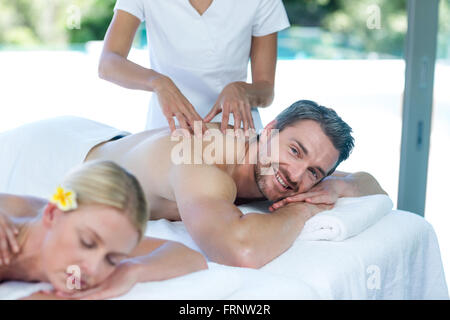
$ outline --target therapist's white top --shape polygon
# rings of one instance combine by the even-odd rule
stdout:
[[[195,108],[202,118],[206,116],[213,106],[224,87],[232,81],[247,81],[247,70],[249,62],[252,36],[262,36],[277,32],[290,26],[284,7],[281,0],[213,0],[209,8],[201,16],[187,0],[117,0],[114,10],[120,9],[134,15],[146,24],[147,36],[151,68],[171,78],[176,85]],[[151,129],[169,126],[162,112],[156,95],[152,94],[150,101],[147,122],[147,129]],[[252,112],[256,130],[262,129],[262,124],[258,111],[255,107]],[[222,112],[212,120],[221,122]],[[230,125],[234,118],[230,115]]]

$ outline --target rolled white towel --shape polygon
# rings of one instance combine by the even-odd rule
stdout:
[[[340,198],[332,209],[321,212],[306,221],[305,225],[298,238],[300,240],[318,240],[341,241],[354,236],[365,230],[378,221],[392,210],[393,206],[392,200],[386,195],[373,195],[360,197],[344,198]]]

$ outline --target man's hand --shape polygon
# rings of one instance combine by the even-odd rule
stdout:
[[[0,266],[9,264],[11,260],[11,255],[18,253],[20,249],[17,241],[16,236],[18,235],[19,231],[12,221],[9,218],[1,209],[0,211]]]
[[[71,299],[94,300],[108,299],[123,295],[129,291],[138,281],[139,275],[135,268],[136,264],[130,259],[129,259],[120,263],[112,274],[100,284],[96,287],[81,291],[77,291],[73,293],[68,293],[56,292],[57,296]]]
[[[285,198],[273,204],[268,210],[273,211],[282,207],[289,203],[296,202],[306,202],[314,204],[333,204],[341,197],[358,197],[377,194],[387,194],[381,187],[375,178],[368,173],[364,172],[349,173],[336,171],[333,174],[327,177],[314,187],[306,192]]]
[[[299,202],[306,202],[312,204],[322,204],[333,205],[341,195],[340,191],[340,187],[342,182],[332,177],[328,177],[321,182],[317,185],[309,190],[309,191],[285,198],[273,204],[269,209],[271,211],[278,209],[290,203]]]

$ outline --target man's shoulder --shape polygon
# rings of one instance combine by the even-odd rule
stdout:
[[[194,198],[199,197],[207,197],[227,199],[234,202],[237,194],[237,186],[230,173],[226,169],[225,167],[212,164],[182,164],[173,166],[169,177],[170,183],[175,192],[180,192],[186,195],[190,195]]]

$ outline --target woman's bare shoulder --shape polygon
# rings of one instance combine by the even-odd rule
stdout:
[[[33,216],[37,215],[40,210],[49,202],[42,198],[32,196],[22,195],[17,195],[4,193],[0,193],[0,211],[10,216],[22,217],[27,216]]]

